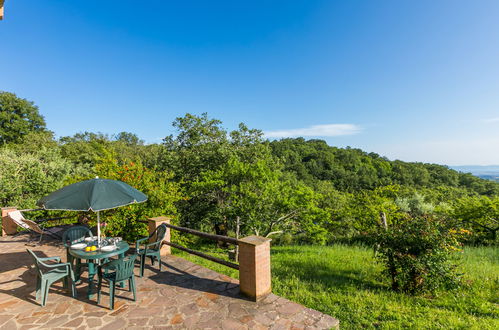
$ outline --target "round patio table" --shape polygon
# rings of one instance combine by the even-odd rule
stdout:
[[[83,249],[73,249],[69,248],[69,254],[76,258],[80,259],[84,259],[88,261],[88,288],[87,297],[90,299],[92,296],[93,280],[97,272],[96,261],[109,258],[117,255],[121,258],[123,258],[125,253],[130,248],[128,242],[121,241],[117,244],[117,248],[111,251],[106,251],[106,252],[98,250],[89,252],[87,252]],[[79,274],[75,274],[76,275],[79,279]]]

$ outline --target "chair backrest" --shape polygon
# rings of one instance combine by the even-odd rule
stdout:
[[[150,243],[156,243],[156,244],[149,246],[148,249],[152,249],[156,250],[160,248],[161,248],[161,242],[163,241],[166,234],[167,228],[165,224],[161,224],[161,225],[157,227],[153,233],[149,236],[150,240],[153,237],[154,241]]]
[[[133,275],[135,262],[137,255],[136,254],[132,255],[131,255],[124,258],[118,259],[120,261],[115,264],[116,273],[115,271],[116,276],[115,279],[117,281],[121,281],[125,280],[129,278]]]
[[[30,254],[33,259],[34,265],[36,270],[39,274],[41,276],[43,274],[41,270],[38,258],[32,250],[28,249],[27,250],[29,254]]]
[[[19,210],[14,211],[8,212],[8,217],[12,219],[18,226],[28,230],[31,229],[25,221],[27,221],[26,220],[23,215]]]
[[[85,237],[89,237],[93,235],[90,229],[84,226],[75,226],[67,229],[64,233],[62,239],[62,241],[65,247],[68,247],[75,243],[83,241]]]

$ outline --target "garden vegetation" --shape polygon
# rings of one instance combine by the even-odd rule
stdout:
[[[147,233],[146,226],[138,220],[161,215],[171,216],[175,224],[221,235],[242,236],[254,234],[273,238],[274,246],[274,276],[277,292],[349,322],[354,322],[346,307],[340,310],[335,304],[351,304],[353,298],[339,294],[320,309],[311,294],[317,287],[316,295],[321,297],[327,292],[337,295],[342,288],[351,293],[357,281],[360,290],[385,297],[391,301],[416,301],[422,304],[443,292],[449,297],[459,297],[466,286],[465,266],[460,268],[463,246],[488,246],[497,253],[499,222],[499,183],[455,171],[441,165],[390,160],[375,153],[367,153],[359,149],[334,147],[321,140],[285,139],[270,141],[264,138],[262,131],[240,124],[236,130],[227,131],[219,120],[203,115],[186,114],[172,121],[177,134],[166,136],[161,143],[147,144],[131,132],[121,132],[111,136],[96,132],[84,132],[56,139],[34,103],[7,92],[0,92],[0,205],[33,208],[38,199],[62,186],[96,176],[123,181],[148,194],[149,202],[101,212],[107,223],[106,233],[132,240]],[[352,282],[339,288],[326,288],[337,284],[326,277],[329,271],[333,277],[343,268],[335,264],[312,268],[318,275],[300,275],[310,262],[301,257],[284,256],[287,252],[337,258],[350,249],[366,267],[348,269]],[[176,235],[173,239],[192,246],[204,243],[189,236]],[[380,315],[357,324],[382,325],[389,321]],[[498,285],[497,254],[488,280]],[[58,212],[39,211],[28,214],[38,218],[60,216]],[[307,293],[303,295],[283,286],[293,282]],[[317,247],[325,245],[338,246],[337,252]],[[497,318],[497,314],[487,307],[487,317]],[[93,219],[93,213],[74,215]],[[497,305],[497,299],[482,302]],[[297,247],[310,244],[316,247]]]

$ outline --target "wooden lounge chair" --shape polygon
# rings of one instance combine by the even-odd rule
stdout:
[[[41,227],[35,222],[31,220],[25,218],[20,211],[16,210],[8,213],[7,216],[15,223],[20,227],[27,230],[31,233],[36,233],[40,235],[38,243],[40,243],[43,237],[43,234],[47,234],[55,238],[60,239],[61,235],[56,234],[64,229],[60,228],[51,228],[47,230]]]

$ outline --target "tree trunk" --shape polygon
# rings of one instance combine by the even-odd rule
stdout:
[[[380,214],[380,220],[379,224],[386,232],[387,228],[387,220],[386,215],[385,213],[381,211]],[[380,248],[380,244],[376,244],[374,247],[374,257],[378,256],[377,255],[377,253]]]
[[[227,231],[228,233],[227,227],[225,223],[219,224],[220,223],[216,223],[214,226],[215,232],[217,235],[227,236]],[[217,243],[218,247],[225,248],[229,247],[228,246],[228,243],[227,243],[219,241]]]
[[[398,290],[399,292],[399,284],[397,278],[397,273],[393,256],[389,256],[388,258],[389,262],[389,270],[392,282],[392,290],[397,292]]]
[[[384,212],[380,212],[380,217],[381,225],[386,231],[387,229],[387,218],[385,213]]]

